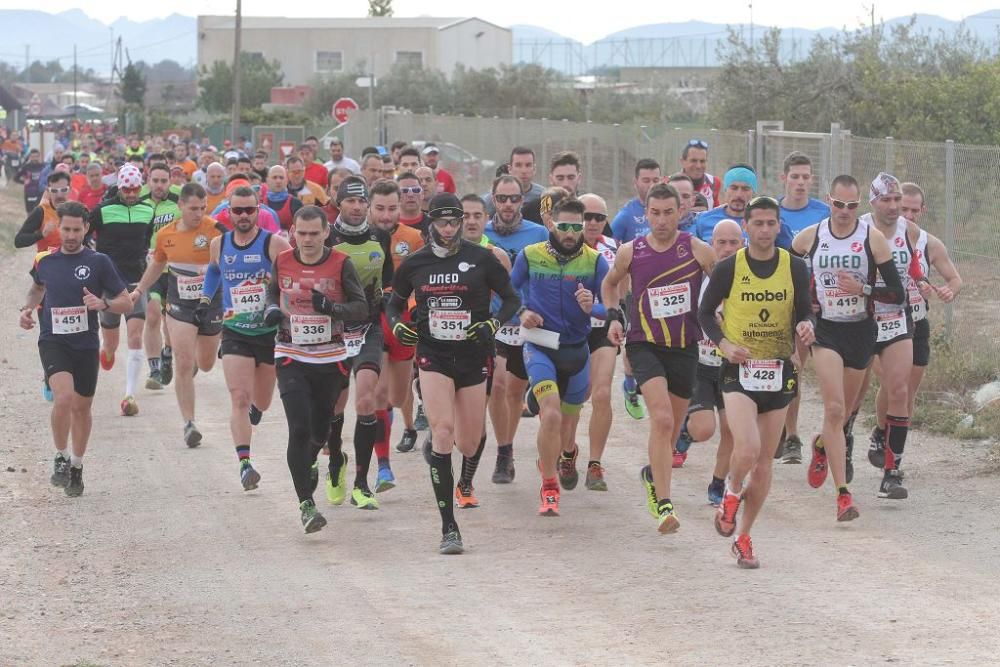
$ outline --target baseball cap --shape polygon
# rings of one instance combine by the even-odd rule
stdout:
[[[422,152],[423,155],[434,154],[439,154],[440,150],[435,144],[430,144],[425,146]]]

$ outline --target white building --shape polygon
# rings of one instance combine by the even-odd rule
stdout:
[[[483,69],[511,63],[513,46],[512,31],[477,18],[402,18],[380,17],[354,18],[314,18],[244,17],[242,21],[242,51],[259,54],[266,59],[280,61],[285,78],[282,85],[306,85],[317,75],[330,75],[347,72],[368,73],[373,65],[375,77],[386,74],[397,63],[438,70],[450,77],[459,62],[469,69]],[[210,67],[216,61],[232,62],[234,47],[234,16],[198,16],[198,66]]]

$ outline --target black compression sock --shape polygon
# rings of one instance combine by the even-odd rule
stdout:
[[[451,459],[451,454],[443,455],[432,451],[431,456],[430,475],[435,496],[442,522],[442,534],[457,529],[454,513],[452,496],[454,484]]]
[[[375,415],[357,416],[354,438],[356,457],[356,474],[354,486],[368,491],[367,477],[373,452],[377,426],[377,420]]]
[[[475,474],[478,468],[479,462],[485,446],[487,436],[484,434],[481,438],[479,445],[475,454],[471,457],[463,457],[460,476],[459,483],[465,485],[471,485]]]
[[[884,470],[899,470],[903,454],[910,424],[910,417],[898,417],[886,414],[885,440],[886,444]]]
[[[845,436],[850,436],[853,431],[855,421],[858,414],[858,410],[854,410],[850,415],[846,421],[844,425],[843,429]]]

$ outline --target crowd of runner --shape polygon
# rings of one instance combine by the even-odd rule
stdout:
[[[126,365],[119,412],[139,416],[142,394],[175,386],[178,443],[200,446],[195,378],[220,362],[231,400],[229,423],[242,489],[252,491],[262,483],[250,453],[254,433],[277,388],[288,426],[287,459],[304,531],[311,534],[327,525],[315,499],[321,476],[327,503],[373,510],[398,481],[389,462],[393,423],[401,426],[397,452],[416,450],[420,430],[441,526],[440,553],[462,553],[464,545],[454,509],[478,508],[475,481],[491,423],[496,445],[493,484],[515,481],[515,441],[521,419],[538,418],[537,447],[518,442],[518,461],[534,459],[539,478],[539,515],[559,516],[564,492],[579,485],[579,424],[583,406],[590,402],[584,488],[598,492],[609,489],[603,459],[613,421],[612,385],[620,356],[625,414],[648,423],[648,463],[636,473],[659,533],[674,534],[682,524],[671,497],[672,470],[683,467],[692,444],[720,436],[706,498],[717,507],[714,524],[742,568],[759,567],[750,535],[770,489],[773,463],[802,464],[798,414],[803,365],[811,362],[823,407],[823,423],[808,445],[807,482],[817,489],[832,475],[837,521],[856,520],[861,511],[852,494],[854,426],[873,371],[880,381],[867,459],[882,472],[877,498],[906,499],[902,461],[916,394],[929,359],[929,307],[956,298],[962,283],[943,243],[919,226],[927,206],[920,186],[881,172],[866,186],[848,174],[815,184],[811,159],[797,151],[784,159],[781,197],[763,195],[753,167],[733,164],[720,177],[708,173],[709,145],[694,139],[684,147],[676,173],[645,157],[634,165],[635,196],[611,217],[605,198],[586,192],[580,159],[572,152],[557,153],[547,166],[547,187],[536,182],[536,154],[529,147],[514,147],[486,194],[459,194],[434,144],[365,148],[354,161],[335,138],[324,163],[314,136],[280,161],[242,141],[217,148],[155,138],[84,139],[46,154],[28,150],[13,178],[24,185],[26,217],[14,245],[36,252],[19,326],[37,328],[55,451],[51,484],[79,497],[98,375],[118,363]],[[343,447],[345,409],[353,386],[353,452]],[[352,454],[355,477],[346,484]]]

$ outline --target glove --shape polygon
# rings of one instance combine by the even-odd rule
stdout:
[[[278,305],[270,305],[265,312],[263,320],[266,327],[273,327],[279,325],[283,318],[283,314]]]
[[[495,334],[500,325],[498,320],[492,318],[485,321],[477,322],[466,327],[467,339],[475,341],[485,346],[489,346],[493,344]]]
[[[325,294],[315,289],[312,289],[312,305],[315,311],[322,314],[328,315],[332,317],[337,313],[337,304],[329,299]]]
[[[412,347],[416,345],[419,339],[418,333],[404,322],[398,320],[392,329],[393,334],[401,344],[408,347]]]
[[[207,323],[209,319],[209,315],[208,311],[211,303],[202,297],[192,314],[192,318],[193,322],[196,326],[200,327]]]

